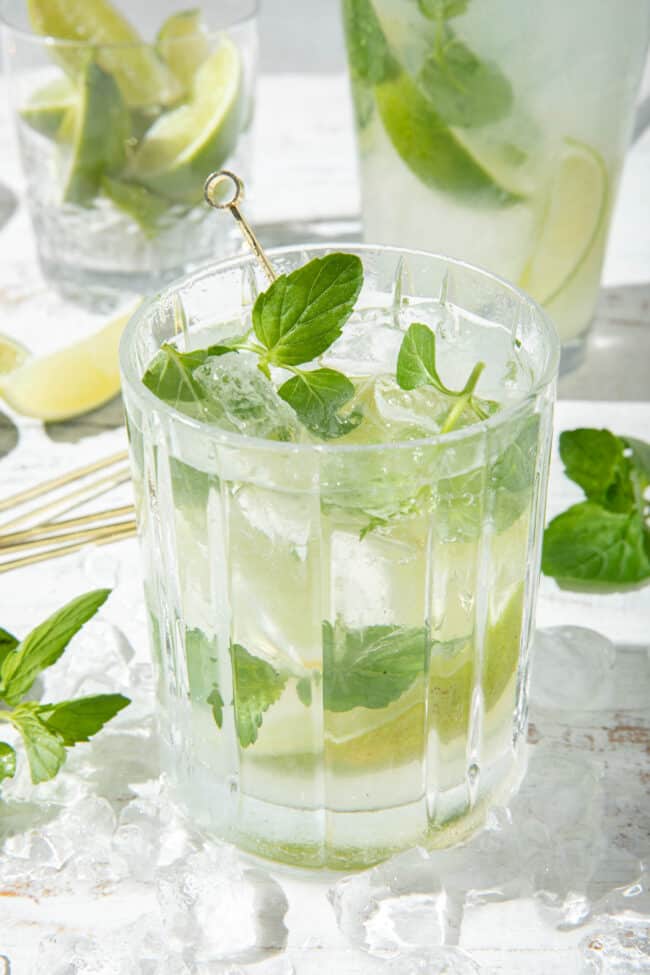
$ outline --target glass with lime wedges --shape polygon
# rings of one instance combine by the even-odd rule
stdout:
[[[181,8],[177,0],[163,0],[155,4],[129,5],[121,0],[0,0],[0,18],[4,28],[6,64],[30,208],[41,266],[47,279],[58,289],[82,299],[153,290],[202,260],[228,253],[230,228],[212,219],[202,204],[201,185],[206,172],[228,163],[248,172],[256,49],[256,0],[227,0],[191,9]]]
[[[650,35],[650,7],[646,0],[600,0],[595,11],[592,0],[547,0],[543,4],[514,0],[341,0],[358,137],[365,236],[372,241],[424,248],[473,262],[516,282],[549,310],[563,341],[563,369],[579,362],[596,303],[610,220]]]
[[[123,335],[120,352],[152,648],[157,667],[164,759],[176,797],[196,825],[260,855],[302,867],[351,869],[368,865],[412,844],[448,845],[480,825],[491,803],[503,798],[520,774],[526,734],[528,653],[534,614],[559,345],[551,323],[536,304],[517,289],[481,270],[426,253],[361,245],[343,249],[308,246],[272,251],[259,263],[250,256],[207,265],[141,305]]]

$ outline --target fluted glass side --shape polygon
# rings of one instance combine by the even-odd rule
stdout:
[[[485,273],[426,254],[358,247],[366,279],[358,307],[378,310],[406,329],[414,319],[432,324],[458,354],[486,359],[486,389],[507,388],[506,408],[490,419],[447,435],[387,445],[285,444],[235,436],[176,412],[152,396],[138,380],[160,344],[174,335],[174,294],[181,297],[196,348],[212,323],[246,315],[262,282],[249,259],[234,260],[196,273],[143,308],[129,326],[122,347],[122,364],[152,647],[159,674],[159,711],[167,771],[179,800],[197,824],[256,853],[307,867],[366,865],[412,844],[450,844],[480,823],[490,803],[511,787],[520,770],[527,711],[527,662],[537,583],[557,357],[557,340],[542,313],[524,295]],[[290,269],[323,251],[280,251],[272,257],[278,270]]]

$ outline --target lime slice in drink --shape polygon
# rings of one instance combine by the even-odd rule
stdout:
[[[64,76],[35,91],[20,113],[21,118],[35,130],[51,138],[59,138],[63,123],[67,113],[75,106],[78,100],[78,95],[75,88],[67,77]]]
[[[609,179],[606,164],[598,152],[586,144],[566,138],[560,163],[550,193],[539,236],[533,253],[519,281],[520,286],[543,304],[550,304],[571,284],[587,261],[604,229],[609,208]]]
[[[0,394],[13,409],[22,414],[48,421],[63,420],[86,412],[113,398],[119,391],[118,346],[123,329],[135,309],[134,305],[128,311],[111,320],[99,331],[90,337],[43,358],[30,359],[0,378]]]
[[[408,167],[426,185],[467,201],[473,206],[508,206],[522,201],[522,197],[507,189],[473,157],[441,119],[410,77],[403,72],[375,87],[377,106],[386,131],[396,151]]]
[[[190,89],[197,69],[206,59],[209,53],[209,43],[201,19],[200,9],[192,9],[172,15],[163,24],[156,38],[156,50],[186,91]]]
[[[204,180],[211,171],[219,168],[234,149],[241,128],[243,108],[240,55],[234,44],[225,37],[216,51],[201,65],[194,78],[190,102],[161,116],[146,133],[135,154],[128,174],[130,178],[174,201],[190,204],[198,203],[202,198]]]
[[[72,157],[64,194],[64,201],[84,205],[89,203],[98,193],[104,173],[119,168],[124,162],[127,141],[131,132],[130,118],[119,89],[114,79],[91,60],[85,70],[78,105],[75,112]]]
[[[53,46],[52,53],[75,76],[83,67],[88,53],[81,44],[93,45],[95,59],[106,71],[114,76],[127,103],[131,106],[155,104],[170,105],[181,96],[180,86],[173,74],[161,60],[155,50],[142,42],[137,32],[107,0],[28,0],[29,16],[35,32],[68,41],[80,42],[80,46],[70,45]]]
[[[12,339],[6,336],[0,335],[0,376],[8,374],[21,366],[28,356],[27,350],[23,345]]]

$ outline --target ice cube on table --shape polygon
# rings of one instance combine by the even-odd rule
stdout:
[[[610,640],[595,631],[583,627],[571,626],[560,626],[538,630],[535,636],[530,697],[534,706],[552,710],[596,710],[607,707],[611,703],[613,670],[616,659],[616,649]]]
[[[298,432],[298,422],[295,412],[278,394],[269,380],[265,378],[256,365],[256,357],[250,354],[233,352],[220,356],[211,356],[193,372],[194,379],[205,395],[204,404],[207,418],[226,430],[248,436],[273,440],[290,441],[296,439]]]

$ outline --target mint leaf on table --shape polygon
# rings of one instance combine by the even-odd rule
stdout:
[[[512,87],[497,65],[493,62],[481,60],[447,29],[444,39],[427,58],[418,75],[419,88],[431,102],[439,116],[449,125],[466,128],[475,128],[496,122],[506,116],[511,110],[513,99]]]
[[[49,780],[55,776],[65,761],[66,753],[65,745],[60,735],[54,731],[50,731],[37,714],[38,705],[29,702],[18,706],[12,714],[12,722],[21,734],[30,769],[32,782],[36,784]]]
[[[371,0],[343,0],[343,18],[351,75],[369,84],[378,84],[399,73],[399,68],[392,54]]]
[[[551,521],[545,530],[542,563],[542,571],[562,583],[625,585],[640,583],[650,578],[650,505],[647,494],[650,483],[650,446],[641,440],[615,435],[607,430],[580,428],[560,435],[560,452],[567,476],[581,487],[585,493],[587,501],[574,505]]]
[[[261,365],[293,366],[308,362],[322,353],[340,336],[343,326],[351,314],[363,282],[363,267],[357,255],[334,253],[322,258],[317,258],[287,275],[279,276],[269,288],[258,296],[252,312],[254,332],[265,351],[262,356]]]
[[[287,677],[281,674],[270,664],[264,660],[251,654],[241,644],[233,644],[231,650],[233,673],[235,720],[239,742],[244,748],[256,742],[263,719],[263,715],[273,703],[279,699],[287,683]]]
[[[470,0],[417,0],[421,13],[426,17],[437,20],[445,20],[462,15],[467,10]]]
[[[55,663],[63,653],[70,640],[97,611],[106,600],[111,590],[101,589],[86,594],[73,600],[38,626],[11,652],[4,659],[0,673],[0,695],[8,705],[15,705],[31,687],[37,675],[44,669]]]
[[[344,712],[356,707],[381,709],[399,698],[426,669],[427,643],[424,629],[386,625],[381,625],[352,630],[325,621],[323,625],[323,702],[325,709],[335,712]]]
[[[593,502],[587,501],[573,506],[552,521],[545,531],[542,564],[542,571],[560,581],[629,584],[634,584],[650,578],[650,539],[642,521],[635,512],[629,513],[611,511]]]
[[[130,703],[129,699],[120,694],[101,694],[53,704],[39,705],[36,713],[42,723],[51,731],[59,735],[64,745],[71,746],[81,742],[88,742],[91,736],[100,731],[105,724]]]
[[[7,655],[13,651],[19,645],[19,640],[12,634],[0,627],[0,668]]]
[[[324,439],[330,439],[342,436],[356,428],[362,420],[362,414],[356,411],[345,417],[339,417],[339,410],[351,400],[355,392],[355,387],[347,377],[333,369],[323,368],[317,370],[301,372],[290,379],[279,388],[278,393],[294,410],[302,424],[309,430]]]
[[[16,768],[16,755],[15,751],[8,743],[0,742],[0,782],[7,778],[13,778]]]

